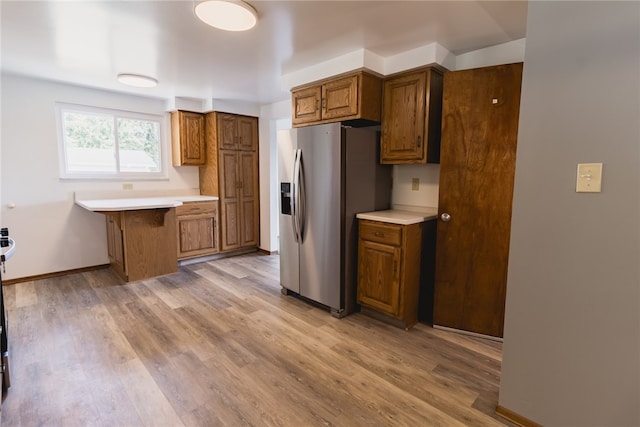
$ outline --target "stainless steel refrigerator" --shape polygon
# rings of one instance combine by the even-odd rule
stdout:
[[[280,131],[278,135],[279,199],[279,243],[281,286],[284,294],[293,293],[329,308],[334,316],[341,317],[353,312],[356,307],[357,233],[356,213],[390,208],[392,166],[379,164],[379,133],[376,128],[350,128],[337,123]]]

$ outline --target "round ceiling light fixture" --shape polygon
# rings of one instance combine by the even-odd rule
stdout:
[[[148,88],[157,86],[158,80],[154,78],[147,76],[142,75],[125,73],[120,73],[122,74],[118,74],[117,79],[120,83],[131,86],[138,87]]]
[[[197,17],[205,23],[213,27],[229,31],[245,31],[254,27],[257,22],[257,12],[252,6],[240,0],[208,0],[200,3],[195,6],[195,13]]]

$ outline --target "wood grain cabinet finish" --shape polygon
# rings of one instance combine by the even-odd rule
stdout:
[[[206,161],[205,134],[205,119],[203,114],[179,110],[171,113],[172,154],[173,166],[194,165],[204,165]]]
[[[379,123],[381,116],[381,95],[382,79],[365,71],[359,72],[324,80],[307,85],[292,89],[292,110],[293,114],[292,121],[294,127],[306,126],[316,124],[361,119],[373,122]]]
[[[220,175],[220,195],[221,235],[221,250],[226,251],[258,245],[259,232],[258,163],[258,153],[250,152],[221,150],[219,157]]]
[[[200,188],[201,194],[219,197],[219,218],[220,252],[259,246],[259,182],[258,159],[258,119],[254,117],[217,112],[210,112],[206,116],[207,165],[200,168]]]
[[[108,253],[112,269],[122,278],[126,281],[135,281],[177,272],[176,241],[176,221],[174,208],[163,208],[161,209],[152,209],[132,210],[113,212],[105,212],[106,218]]]
[[[422,224],[398,225],[366,220],[359,220],[358,262],[358,287],[357,296],[358,302],[364,307],[369,308],[397,320],[401,326],[407,329],[416,324],[418,320],[418,314],[420,283],[422,228]]]
[[[176,208],[177,234],[177,255],[178,259],[182,259],[199,256],[216,254],[219,250],[218,215],[217,201],[207,201],[205,202],[190,202]]]
[[[440,133],[442,114],[442,99],[443,75],[441,71],[431,67],[420,69],[395,75],[385,78],[383,83],[381,137],[381,163],[388,164],[438,163],[440,152]]]
[[[218,149],[225,150],[236,150],[255,151],[257,148],[257,121],[255,117],[244,116],[222,113],[217,113],[218,145]]]
[[[112,267],[120,277],[126,277],[126,268],[124,256],[124,240],[122,218],[121,212],[120,212],[106,214],[107,235],[108,253],[109,260]]]

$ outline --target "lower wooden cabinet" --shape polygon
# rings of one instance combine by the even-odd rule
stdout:
[[[397,320],[400,325],[407,329],[418,322],[421,262],[422,224],[401,225],[365,220],[359,220],[358,266],[358,302],[365,308],[371,309]]]
[[[176,220],[174,208],[159,208],[157,209],[149,209],[103,212],[106,216],[108,253],[112,269],[126,281],[135,281],[177,272],[176,245]]]
[[[204,202],[188,202],[176,208],[177,255],[178,259],[215,254],[219,251],[218,226],[218,210],[217,201],[208,201]]]
[[[122,277],[126,277],[126,268],[124,255],[123,224],[123,216],[121,212],[115,212],[106,214],[108,251],[108,256],[112,267],[116,273]]]

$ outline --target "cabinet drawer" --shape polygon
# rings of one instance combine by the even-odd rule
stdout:
[[[364,220],[360,220],[360,239],[393,245],[400,246],[401,242],[401,237],[402,231],[400,226],[392,224],[388,224]]]
[[[205,202],[187,202],[180,206],[176,207],[176,215],[189,215],[198,214],[213,213],[216,209],[216,201],[209,201]]]

